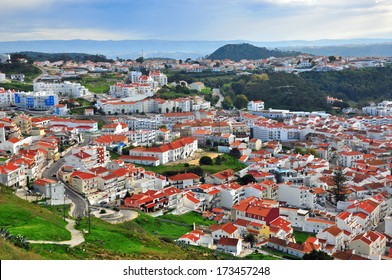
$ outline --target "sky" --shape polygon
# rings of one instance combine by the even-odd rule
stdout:
[[[262,41],[337,39],[372,38],[392,38],[392,0],[227,0],[34,0],[0,0],[0,41],[68,39],[117,40],[161,39],[166,40],[239,40]]]

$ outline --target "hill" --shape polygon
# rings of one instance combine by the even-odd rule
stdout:
[[[239,61],[242,59],[256,60],[257,59],[263,59],[271,57],[280,57],[295,56],[301,54],[300,52],[290,51],[270,50],[264,47],[259,47],[246,43],[241,44],[228,44],[221,47],[211,54],[207,58],[214,60],[220,60],[229,59],[235,61]]]
[[[34,61],[48,61],[53,62],[61,60],[66,61],[72,60],[78,62],[83,62],[88,60],[94,62],[114,62],[110,59],[107,59],[104,55],[81,53],[46,53],[42,52],[24,51],[25,52],[12,53],[11,56],[20,56],[25,57],[29,60]]]
[[[138,218],[133,221],[117,224],[111,224],[94,217],[91,218],[91,232],[84,235],[85,242],[72,248],[67,245],[53,244],[29,244],[29,249],[23,248],[18,243],[0,238],[0,259],[5,260],[14,259],[39,259],[62,260],[103,259],[107,260],[132,259],[233,259],[231,255],[216,252],[202,248],[175,245],[173,240],[191,230],[194,221],[199,222],[202,218],[196,214],[179,217],[164,216],[167,220],[162,220],[140,213]],[[48,240],[57,241],[70,239],[70,234],[65,228],[66,223],[62,216],[63,210],[62,206],[43,206],[23,200],[14,195],[8,187],[0,185],[0,228],[7,228],[12,235],[22,235],[31,240]],[[83,218],[76,229],[87,231],[88,227],[87,218]]]

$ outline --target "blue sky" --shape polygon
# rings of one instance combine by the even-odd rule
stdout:
[[[265,41],[333,39],[370,38],[392,38],[392,0],[225,0],[111,0],[0,0],[0,41],[59,39],[85,39],[108,40],[144,39],[185,40],[242,40]]]

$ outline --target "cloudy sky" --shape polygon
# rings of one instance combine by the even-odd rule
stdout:
[[[265,41],[368,38],[392,38],[392,0],[196,0],[54,0],[0,0],[0,41],[59,39],[85,39],[108,40],[137,39],[195,40],[242,40]]]

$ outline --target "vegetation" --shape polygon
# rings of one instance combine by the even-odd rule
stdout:
[[[187,225],[193,226],[193,222],[197,225],[209,226],[209,225],[217,223],[215,222],[207,219],[203,217],[198,213],[192,212],[188,212],[188,213],[181,215],[166,214],[159,217],[158,220],[164,219],[167,220],[171,220],[180,223],[189,224]]]
[[[232,168],[235,172],[243,169],[247,166],[237,160],[237,159],[225,154],[220,156],[221,164],[196,166],[194,165],[190,165],[186,167],[184,164],[180,163],[173,165],[146,166],[142,166],[147,170],[154,171],[154,172],[168,176],[174,175],[180,173],[184,173],[191,172],[196,174],[200,176],[204,176],[206,174],[211,174],[228,169]]]
[[[32,61],[48,61],[53,62],[63,60],[63,61],[67,61],[72,60],[78,62],[83,62],[88,60],[94,62],[113,62],[113,60],[105,58],[107,56],[96,54],[97,55],[82,53],[53,53],[31,52],[20,52],[18,53],[13,54],[13,56],[17,55],[22,56]]]
[[[312,250],[311,252],[304,255],[302,259],[305,260],[333,260],[334,258],[330,256],[326,253],[322,251],[320,251]]]
[[[23,63],[19,62],[11,57],[12,63],[0,63],[0,72],[2,72],[8,75],[11,74],[24,74],[26,82],[32,82],[32,80],[36,77],[41,74],[41,73],[40,69],[33,65],[29,63]]]
[[[0,83],[0,87],[1,87],[7,90],[10,89],[14,89],[18,91],[24,91],[28,92],[29,91],[33,91],[33,85],[24,83],[16,82],[12,82],[10,83]]]
[[[346,180],[347,180],[343,173],[342,169],[341,168],[337,168],[334,172],[333,178],[334,182],[334,186],[332,190],[335,197],[335,199],[336,203],[340,201],[345,201],[346,199],[346,189],[344,185]]]
[[[238,179],[238,183],[241,185],[247,185],[247,184],[256,182],[256,180],[252,174],[247,174],[242,177]]]
[[[92,92],[97,93],[108,93],[110,89],[110,86],[116,83],[120,82],[120,83],[124,82],[123,80],[123,76],[119,74],[113,74],[106,73],[102,74],[92,74],[86,75],[82,77],[81,78],[79,82],[88,89]]]
[[[266,255],[258,253],[253,253],[249,255],[242,259],[247,260],[279,260],[282,258],[275,257],[270,255]]]
[[[72,239],[70,232],[65,229],[66,223],[63,219],[62,215],[57,215],[50,211],[39,206],[21,199],[12,194],[10,190],[3,186],[1,186],[0,195],[0,226],[8,229],[11,234],[16,235],[20,234],[31,240],[48,240],[59,241]]]
[[[309,238],[307,237],[314,236],[316,235],[310,233],[297,231],[293,231],[294,237],[296,241],[296,243],[302,244],[306,242],[305,241]]]
[[[202,165],[212,165],[213,163],[213,161],[211,157],[207,156],[202,156],[199,161],[199,164]]]
[[[233,103],[236,108],[238,109],[242,109],[247,107],[248,102],[249,102],[247,98],[244,94],[241,94],[236,96]]]
[[[314,155],[312,156],[318,157],[318,155],[317,151],[313,148],[307,148],[304,150],[298,147],[296,147],[295,150],[295,152],[302,155],[309,154]]]
[[[299,52],[289,51],[283,51],[275,49],[276,50],[269,50],[263,47],[257,47],[247,43],[240,44],[229,44],[225,45],[218,49],[206,58],[214,60],[220,60],[229,59],[235,61],[240,61],[241,59],[245,59],[254,60],[268,58],[272,56],[275,57],[280,57],[295,56],[300,54]]]

